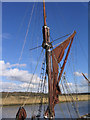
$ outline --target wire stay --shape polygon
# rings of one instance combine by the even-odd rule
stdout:
[[[70,35],[72,33],[68,33],[70,34],[67,34],[54,40],[50,43],[52,43],[58,40]],[[38,46],[30,49],[28,50],[32,50],[42,47],[42,45],[40,45]]]

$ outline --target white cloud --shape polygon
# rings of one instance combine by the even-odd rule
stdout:
[[[12,64],[12,66],[9,62],[5,63],[2,59],[2,61],[0,61],[0,70],[5,70],[9,68],[16,67],[25,67],[27,65],[25,64],[17,64],[19,63],[15,64]]]
[[[0,69],[1,73],[0,71],[0,76],[2,76],[6,77],[7,80],[17,81],[24,82],[30,82],[31,79],[33,84],[39,83],[39,79],[40,80],[38,76],[36,75],[33,76],[33,79],[32,77],[32,73],[31,75],[28,71],[24,70],[19,70],[19,68],[17,68],[17,66],[20,67],[26,66],[26,64],[12,64],[12,66],[9,62],[5,63],[4,61],[0,61]]]
[[[36,75],[34,75],[34,76],[28,72],[29,71],[21,70],[20,70],[16,68],[13,69],[5,70],[2,72],[2,76],[6,77],[8,80],[16,81],[23,82],[27,82],[27,83],[31,81],[32,80],[32,83],[38,83],[39,81],[39,77]],[[32,76],[34,77],[32,79]]]
[[[4,61],[0,61],[0,76],[5,78],[6,81],[11,80],[11,83],[9,82],[6,83],[5,81],[5,84],[3,86],[3,90],[11,90],[9,89],[14,90],[21,90],[21,92],[24,88],[24,92],[26,90],[30,82],[30,88],[32,88],[32,90],[36,89],[40,81],[40,78],[36,75],[32,76],[34,75],[28,72],[29,71],[19,69],[19,67],[23,67],[27,65],[25,64],[10,64],[9,62],[5,63]],[[16,83],[14,82],[18,82],[17,86]],[[17,67],[18,65],[18,69]],[[8,85],[5,85],[6,84]]]
[[[84,92],[88,92],[88,84],[86,83],[86,81],[83,81],[81,84],[74,84],[74,83],[63,83],[63,87],[62,87],[62,84],[60,84],[60,88],[61,88],[62,93],[76,93],[77,92],[77,93],[84,93]],[[64,89],[63,89],[64,88]]]
[[[82,76],[82,73],[78,72],[74,72],[74,75],[77,76]],[[87,76],[89,74],[85,73],[83,73]]]
[[[38,90],[39,84],[31,84],[29,85],[29,83],[20,83],[16,84],[18,83],[8,82],[0,82],[0,92],[4,91],[7,92],[16,92],[14,91],[19,92],[38,92]],[[29,87],[29,90],[28,88]],[[39,92],[40,92],[40,91],[39,90]],[[46,90],[46,92],[47,92],[47,91]]]
[[[12,92],[13,91],[14,92],[15,91],[19,92],[20,91],[24,92],[27,91],[27,88],[29,84],[28,83],[24,83],[18,84],[10,82],[0,82],[0,87],[2,87],[2,89],[0,89],[0,91]],[[32,83],[30,86],[30,90],[28,91],[30,91],[32,87],[34,92],[36,90],[35,87],[33,87]]]
[[[33,76],[33,78],[32,78],[32,74],[28,72],[30,71],[28,71],[19,69],[18,67],[17,69],[17,66],[20,67],[26,66],[26,64],[10,64],[9,62],[5,63],[4,61],[0,61],[0,68],[1,66],[0,72],[0,76],[6,77],[5,78],[7,81],[7,82],[2,82],[2,85],[1,86],[1,81],[0,84],[1,87],[2,86],[2,88],[3,91],[27,91],[28,86],[31,88],[28,90],[37,91],[40,80],[40,78],[36,75]],[[81,84],[77,85],[78,91],[79,92],[88,92],[88,86],[86,81]],[[70,83],[65,84],[71,89],[71,92],[75,92],[76,91],[75,84],[73,84],[72,82]],[[75,72],[74,75],[79,76],[83,75],[82,74],[78,72]],[[60,86],[60,87],[63,92],[63,89],[61,85]],[[30,87],[29,84],[30,80],[31,82]],[[47,91],[48,89],[47,85],[48,86],[46,82]],[[8,83],[8,79],[9,80],[11,80],[11,82],[9,81]]]
[[[29,83],[21,83],[17,84],[12,82],[0,82],[0,89],[2,86],[2,90],[1,88],[0,91],[12,92],[13,91],[19,92],[20,91],[24,92],[28,90],[27,89],[29,85]],[[68,89],[69,87],[68,91],[65,89],[63,90],[62,86],[60,83],[60,88],[62,92],[63,93],[69,93],[67,92],[72,93],[76,93],[77,90],[78,93],[87,92],[88,92],[88,85],[83,84],[77,85],[77,88],[75,84],[71,83],[67,83]],[[33,92],[31,91],[36,92],[38,91],[38,84],[30,84],[29,92]],[[47,87],[47,84],[46,85]],[[65,90],[65,92],[64,91]]]

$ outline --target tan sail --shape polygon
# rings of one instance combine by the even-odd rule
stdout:
[[[52,75],[53,73],[53,103],[52,101],[53,107],[53,112],[54,110],[54,106],[59,102],[58,97],[59,94],[61,94],[61,91],[59,86],[59,82],[61,78],[65,65],[69,54],[70,50],[73,40],[74,37],[76,33],[75,31],[73,34],[62,43],[57,47],[53,50],[52,51],[52,58],[53,70]],[[68,46],[68,48],[64,61],[63,66],[62,64],[61,70],[59,74],[58,76],[58,66],[59,68],[58,64],[58,62],[59,64],[62,59],[64,55],[65,49],[67,48]]]

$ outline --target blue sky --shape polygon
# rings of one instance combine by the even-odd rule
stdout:
[[[5,89],[5,85],[4,88],[5,91],[9,90],[11,83],[14,87],[18,86],[17,87],[21,88],[22,91],[27,89],[28,83],[31,77],[36,65],[38,59],[40,54],[41,48],[31,51],[29,49],[37,46],[42,44],[43,39],[42,35],[43,17],[43,5],[42,3],[33,3],[29,2],[27,3],[19,2],[13,3],[15,2],[9,3],[3,3],[2,6],[2,57],[1,64],[3,64],[4,69],[2,77],[4,84],[4,85],[8,84],[9,84],[7,88]],[[65,35],[69,33],[73,33],[74,29],[78,33],[76,33],[75,37],[69,57],[65,69],[67,77],[69,80],[68,82],[72,84],[72,86],[75,84],[74,75],[75,72],[76,82],[81,85],[81,84],[86,85],[86,81],[84,79],[81,75],[81,72],[88,74],[88,3],[82,2],[75,3],[65,2],[57,2],[53,3],[49,2],[46,5],[47,24],[50,28],[50,35],[53,39],[53,40],[61,36]],[[18,63],[22,49],[23,44],[24,42],[28,24],[31,16],[33,5],[34,4],[34,7],[31,21],[30,26],[23,51],[22,58],[19,63]],[[36,76],[38,80],[37,82],[38,84],[40,71],[41,62],[43,58],[43,54],[40,60],[40,62],[36,72]],[[62,41],[67,38],[63,38],[65,39],[61,39],[54,43],[55,44]],[[84,85],[82,90],[80,86],[79,85],[79,89],[83,92],[85,88],[85,86]],[[10,88],[13,89],[10,91],[15,91],[15,89]],[[16,88],[16,89],[20,91],[20,89]],[[34,85],[35,83],[37,81],[34,81]]]

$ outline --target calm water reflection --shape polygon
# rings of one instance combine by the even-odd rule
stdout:
[[[65,103],[59,103],[61,104],[57,104],[55,107],[55,112],[56,116],[54,117],[59,118],[71,118],[69,117],[76,118],[77,116],[75,110],[74,112],[74,107],[72,107],[72,104],[68,103],[69,104]],[[18,110],[19,106],[5,106],[7,107],[3,107],[2,110],[2,117],[5,118],[15,118],[16,114]],[[79,112],[80,115],[84,115],[84,114],[88,113],[88,107],[90,106],[88,101],[81,101],[77,103],[78,108]],[[26,105],[25,108],[27,113],[27,117],[30,118],[32,114],[33,114],[37,115],[38,106],[40,105]],[[44,111],[44,108],[48,107],[46,106],[48,105],[43,105],[42,110],[43,111]],[[42,117],[43,117],[43,113],[42,111],[41,116]],[[68,110],[69,108],[69,112]]]

